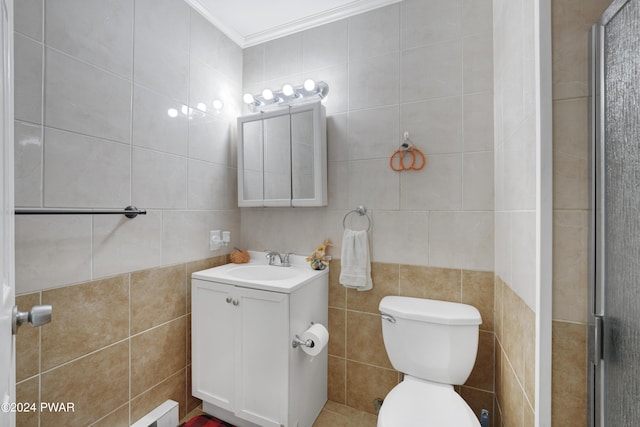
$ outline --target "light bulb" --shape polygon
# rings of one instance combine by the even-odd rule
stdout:
[[[223,103],[221,100],[215,99],[212,104],[214,109],[219,110],[221,110],[223,107]]]
[[[188,107],[185,105],[184,104],[181,108],[181,110],[182,114],[187,115],[188,115],[189,111]]]
[[[255,99],[252,94],[248,93],[245,93],[243,97],[243,101],[247,104],[253,104],[255,101]]]
[[[266,100],[270,100],[274,98],[273,92],[269,89],[264,89],[262,93],[262,97]]]
[[[206,104],[201,102],[197,104],[196,108],[201,111],[204,112],[206,112],[207,108]]]
[[[293,86],[289,84],[285,84],[282,88],[282,91],[285,96],[292,96],[295,92]]]
[[[310,92],[314,90],[316,88],[316,84],[314,80],[310,79],[307,79],[304,83],[304,89]]]
[[[174,118],[178,116],[178,112],[175,108],[172,108],[168,109],[168,116],[172,118]]]

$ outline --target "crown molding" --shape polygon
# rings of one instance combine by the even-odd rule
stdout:
[[[332,22],[402,1],[403,0],[355,0],[347,4],[299,19],[278,25],[263,31],[244,36],[240,34],[229,25],[223,22],[208,9],[206,8],[201,0],[184,0],[188,4],[242,48],[248,47],[269,41],[308,29]]]

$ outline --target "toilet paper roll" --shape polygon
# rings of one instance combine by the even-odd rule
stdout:
[[[313,342],[313,346],[309,347],[302,345],[302,350],[309,355],[314,356],[319,354],[324,348],[328,344],[329,334],[326,328],[321,324],[314,324],[309,328],[305,331],[304,331],[300,337],[303,342],[310,340]]]

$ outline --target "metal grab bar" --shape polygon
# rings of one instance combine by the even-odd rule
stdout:
[[[122,210],[103,210],[81,209],[44,209],[40,208],[26,209],[15,209],[15,215],[59,215],[63,214],[78,215],[82,215],[86,214],[93,215],[119,214],[124,215],[128,218],[134,218],[138,215],[145,215],[148,213],[143,209],[139,209],[134,206],[128,206]]]

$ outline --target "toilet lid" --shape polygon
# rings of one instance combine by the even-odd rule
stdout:
[[[409,426],[432,427],[479,427],[480,423],[471,409],[461,397],[455,392],[451,386],[426,383],[407,378],[393,389],[386,397],[378,415],[377,427],[404,427]]]

